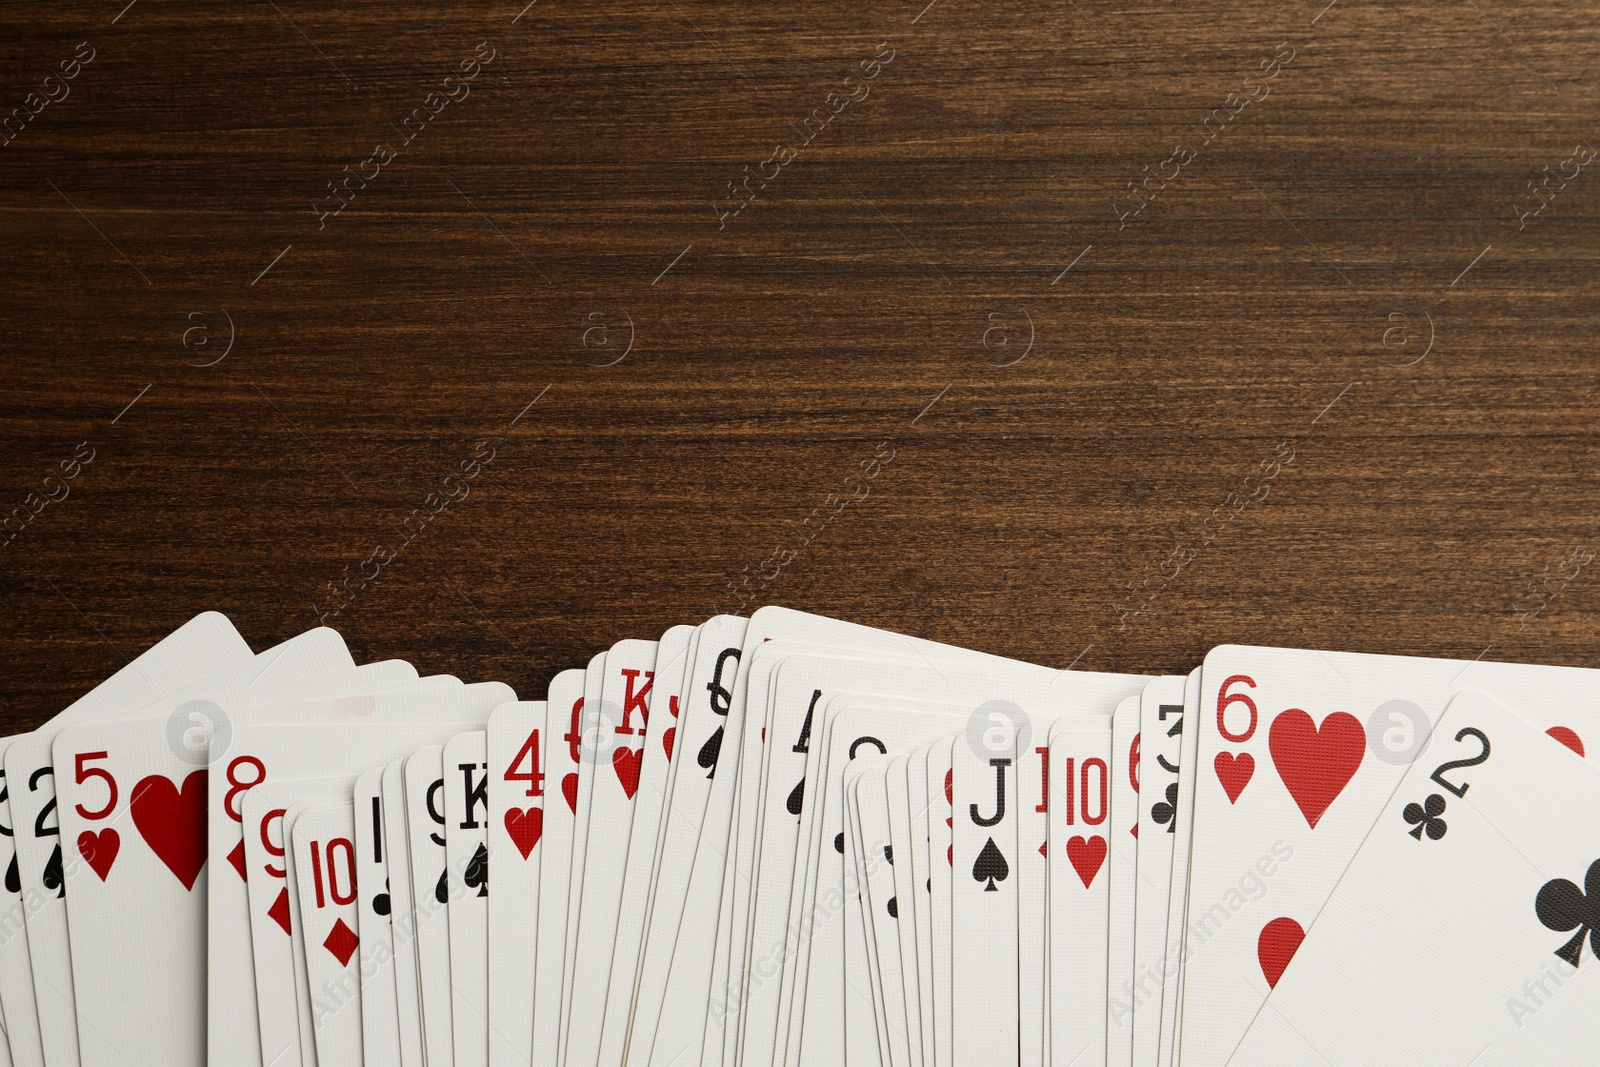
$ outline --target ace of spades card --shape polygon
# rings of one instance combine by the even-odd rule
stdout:
[[[1223,645],[1206,655],[1195,728],[1198,741],[1185,933],[1189,941],[1183,970],[1179,1051],[1183,1067],[1221,1067],[1279,976],[1291,969],[1300,940],[1407,769],[1441,743],[1430,730],[1455,692],[1474,689],[1496,697],[1542,730],[1559,729],[1577,749],[1600,733],[1600,671],[1578,668]]]
[[[1436,725],[1427,752],[1410,766],[1261,1010],[1229,1062],[1236,1067],[1265,1067],[1297,1063],[1352,1067],[1388,1063],[1419,1067],[1576,1063],[1579,1049],[1592,1057],[1600,1038],[1600,868],[1600,770],[1482,693],[1457,695]]]

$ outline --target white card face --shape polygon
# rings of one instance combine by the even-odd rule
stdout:
[[[229,751],[217,758],[218,783],[210,802],[222,813],[210,822],[213,833],[221,820],[237,835],[244,852],[250,937],[272,934],[277,912],[297,907],[275,862],[271,872],[249,862],[250,849],[258,847],[264,830],[244,815],[242,801],[263,783],[289,782],[311,777],[348,776],[351,780],[364,771],[383,766],[422,745],[446,740],[462,729],[482,722],[488,711],[487,702],[498,698],[495,691],[467,685],[445,697],[437,696],[420,705],[428,711],[459,716],[456,722],[375,721],[318,723],[314,726],[317,744],[307,744],[308,728],[305,724],[236,722]],[[397,956],[408,950],[409,939],[403,947],[401,934],[409,934],[409,926],[398,924],[398,916],[413,917],[410,911],[392,913]],[[259,1020],[263,1002],[254,965],[249,989]],[[280,1064],[293,1063],[298,1057],[283,1049],[265,1050],[265,1058],[283,1054]],[[238,871],[230,861],[220,882],[237,876]],[[261,948],[252,946],[252,959],[259,965]],[[391,899],[397,899],[396,879],[391,877]],[[262,1032],[253,1028],[240,1034],[240,1039]],[[270,826],[266,832],[276,842],[279,832]]]
[[[766,734],[778,740],[765,746],[769,767],[759,821],[763,848],[749,934],[751,950],[782,940],[785,928],[793,929],[802,912],[790,891],[788,856],[799,855],[790,845],[801,817],[787,811],[799,788],[802,799],[810,793],[794,781],[805,774],[800,758],[815,694],[841,691],[874,692],[966,703],[971,711],[997,696],[1008,699],[1007,707],[1021,711],[1009,698],[1022,699],[1041,726],[1067,709],[1109,714],[1118,696],[1142,687],[1143,679],[1133,676],[1064,672],[978,654],[952,659],[950,647],[927,644],[915,648],[925,655],[906,661],[864,660],[859,657],[873,644],[864,637],[840,656],[815,652],[785,656],[773,672],[772,711]],[[779,982],[750,987],[746,1005],[744,1056],[760,1063],[771,1059],[771,1042],[783,1040],[784,1030],[776,1021],[803,1011],[804,986],[790,980],[808,968],[803,955]],[[1028,868],[1030,912],[1037,911],[1041,927],[1044,920],[1044,857]],[[1043,950],[1034,954],[1027,989],[1043,985]],[[908,647],[903,635],[879,635],[882,646],[903,653]],[[1026,814],[1042,845],[1048,816],[1041,812]],[[1037,1034],[1034,1049],[1042,1045],[1042,999],[1031,1015]],[[820,1057],[838,1052],[821,1048],[827,1040],[812,1034],[809,1041]]]
[[[661,1028],[670,995],[677,1013],[692,1012],[697,1024],[703,1023],[705,986],[693,995],[679,997],[672,973],[684,916],[689,909],[691,877],[724,742],[729,693],[750,621],[742,617],[720,615],[701,625],[684,697],[660,843],[660,859],[638,982],[639,989],[627,1052],[628,1067],[665,1067],[678,1055],[677,1067],[687,1067],[687,1052],[681,1041],[675,1051],[656,1060]],[[695,896],[692,910],[700,912],[707,902]]]
[[[370,747],[374,742],[362,742],[366,761],[351,763],[334,747],[304,744],[306,722],[355,728],[354,736],[365,736],[362,725],[455,719],[464,727],[482,722],[487,710],[511,692],[501,683],[465,684],[443,675],[380,690],[329,688],[312,700],[272,705],[228,706],[234,732],[226,752],[211,752],[214,771],[208,791],[206,826],[208,855],[217,857],[217,877],[209,881],[205,904],[207,1009],[210,1033],[226,1032],[231,1038],[211,1062],[247,1067],[261,1058],[255,978],[249,933],[261,912],[253,913],[241,863],[246,833],[241,819],[240,796],[263,781],[356,774],[388,761],[411,748]],[[252,737],[262,737],[268,748],[256,750]],[[429,732],[425,739],[439,741],[438,732]],[[273,885],[274,897],[285,886]]]
[[[548,704],[541,753],[548,769],[543,786],[545,793],[539,849],[545,859],[538,873],[536,956],[532,1021],[533,1063],[557,1064],[570,879],[581,762],[581,737],[586,671],[566,669],[552,678],[548,687]]]
[[[1600,776],[1593,764],[1487,697],[1470,691],[1455,698],[1396,789],[1285,970],[1277,971],[1275,987],[1230,1062],[1245,1067],[1298,1063],[1362,1064],[1403,1063],[1411,1067],[1579,1062],[1600,1043],[1600,1015],[1593,1010],[1600,993],[1600,927],[1593,922],[1600,883],[1600,849],[1592,829],[1600,819]]]
[[[870,872],[882,868],[879,859],[887,845],[887,828],[885,819],[874,820],[872,837],[867,837],[861,827],[859,788],[864,779],[882,780],[886,762],[880,756],[865,754],[846,767],[841,792],[844,807],[843,856],[845,899],[843,910],[844,1033],[847,1063],[890,1066],[896,1062],[891,1051],[884,980],[879,967],[880,954],[874,931],[874,904],[868,888]],[[882,807],[883,790],[869,788],[869,805]],[[895,1006],[903,1014],[903,1001]]]
[[[1050,1032],[1052,1063],[1103,1063],[1106,1056],[1107,985],[1107,933],[1110,928],[1110,839],[1117,830],[1110,800],[1119,768],[1112,742],[1112,718],[1080,715],[1057,719],[1049,735],[1050,830],[1048,839],[1050,916],[1048,927],[1051,961],[1052,1026]],[[1118,708],[1137,709],[1139,696],[1127,697]]]
[[[797,944],[787,933],[800,910],[796,865],[806,860],[800,843],[811,817],[805,804],[808,760],[822,691],[816,684],[821,673],[831,670],[834,657],[808,648],[809,654],[796,655],[793,641],[772,641],[754,648],[749,678],[752,694],[761,689],[768,693],[765,730],[775,743],[762,746],[761,795],[752,810],[760,857],[749,894],[751,898],[747,952],[761,970],[746,974],[739,1018],[740,1052],[747,1062],[771,1064],[780,1035],[777,1020],[784,1019],[792,995]],[[775,969],[778,973],[768,977],[764,972]]]
[[[576,976],[576,958],[590,818],[602,749],[610,737],[601,703],[606,673],[607,653],[601,652],[592,657],[585,671],[583,708],[580,720],[567,740],[578,751],[577,788],[577,806],[574,814],[571,859],[568,875],[568,903],[565,920],[562,978],[563,982],[559,1033],[557,1039],[557,1062],[564,1065],[572,1029],[572,1001]]]
[[[1142,697],[1128,697],[1120,704],[1112,719],[1112,762],[1111,815],[1107,833],[1109,848],[1107,868],[1109,883],[1106,1003],[1107,1067],[1132,1067],[1131,1004],[1136,924],[1136,902],[1139,886],[1137,863],[1142,747],[1141,718]],[[1070,1067],[1054,1055],[1066,1047],[1059,1040],[1052,1045],[1052,1063],[1057,1067]]]
[[[449,883],[445,848],[442,745],[420,747],[405,760],[404,773],[408,845],[412,869],[412,901],[425,1057],[430,1067],[452,1065],[454,1052],[448,918],[447,913]]]
[[[923,1052],[921,1062],[925,1067],[933,1067],[936,1061],[933,997],[933,936],[931,914],[932,857],[930,847],[928,760],[930,746],[921,746],[911,754],[906,767],[906,799],[909,815],[909,841],[906,846],[910,858],[910,888],[901,897],[909,902],[909,912],[914,925],[913,949],[917,978],[917,1021],[920,1027]],[[891,820],[897,819],[896,810],[891,808]],[[897,864],[897,883],[901,872]]]
[[[261,920],[249,931],[260,1032],[270,1035],[267,1053],[281,1063],[298,1063],[315,1050],[315,1037],[311,1029],[309,988],[306,983],[304,943],[296,944],[304,930],[296,890],[290,829],[298,812],[348,796],[354,783],[354,776],[334,776],[269,783],[239,796],[238,807],[252,834],[247,838],[242,863],[254,875],[249,884],[252,916]],[[302,1018],[302,995],[308,1012]]]
[[[935,1067],[953,1067],[954,1056],[952,984],[953,980],[952,904],[953,882],[953,808],[952,803],[953,747],[965,741],[954,739],[935,742],[930,748],[928,759],[928,788],[930,843],[930,919],[933,941],[933,999],[935,1019]]]
[[[351,802],[309,806],[290,827],[305,951],[306,978],[311,994],[316,1062],[329,1065],[362,1063],[363,1051],[361,977],[364,955],[358,932],[358,893],[354,814]]]
[[[396,1011],[399,1021],[397,1036],[402,1067],[424,1067],[425,1053],[421,1014],[421,997],[416,950],[415,911],[412,900],[412,869],[410,861],[409,832],[405,810],[404,767],[405,757],[393,759],[384,767],[381,780],[384,816],[384,833],[390,892],[390,921],[393,941]]]
[[[878,931],[891,930],[890,940],[879,939],[880,958],[887,944],[897,949],[909,1062],[918,1067],[932,1057],[923,1044],[921,993],[918,974],[918,943],[916,914],[919,904],[914,857],[922,850],[913,843],[907,769],[913,761],[922,763],[925,772],[925,758],[918,759],[919,750],[908,757],[898,757],[890,763],[886,776],[886,812],[888,820],[889,850],[885,856],[894,891],[891,904],[881,905],[874,914]],[[870,837],[867,823],[863,821],[863,834]],[[924,802],[919,789],[918,804]]]
[[[841,1062],[846,1052],[846,917],[855,906],[853,876],[842,854],[845,825],[842,785],[845,773],[854,761],[874,752],[884,755],[905,754],[925,743],[960,730],[968,720],[968,712],[932,701],[909,710],[866,698],[833,699],[826,705],[822,744],[826,750],[819,761],[820,776],[814,803],[815,817],[799,926],[801,943],[810,942],[804,969],[796,972],[795,1010],[803,1012],[803,1026],[791,1021],[788,1044],[802,1062]],[[1008,935],[1014,953],[1016,938],[1014,921]],[[1015,988],[1015,968],[1010,985]]]
[[[1168,1067],[1177,1062],[1182,1014],[1182,995],[1187,947],[1188,887],[1194,819],[1194,799],[1198,774],[1197,750],[1200,730],[1191,729],[1183,733],[1178,776],[1178,804],[1167,889],[1166,939],[1162,970],[1158,978],[1161,989],[1159,996],[1161,1019],[1157,1062],[1160,1067]],[[1201,670],[1197,668],[1185,678],[1183,694],[1186,718],[1195,722],[1199,713]],[[1141,821],[1157,801],[1151,793],[1143,790]],[[1141,867],[1141,883],[1159,882],[1159,871],[1152,872],[1149,878]],[[1136,981],[1143,981],[1143,971],[1136,971]]]
[[[1135,844],[1138,890],[1134,899],[1134,937],[1132,973],[1125,986],[1116,986],[1110,1005],[1109,1046],[1126,1047],[1134,1067],[1155,1067],[1160,1034],[1163,975],[1167,964],[1168,901],[1174,845],[1180,823],[1179,776],[1187,716],[1184,701],[1185,678],[1169,677],[1151,681],[1141,695],[1139,765],[1140,797]]]
[[[1018,1028],[1018,921],[1017,882],[1012,875],[1018,864],[1016,738],[1007,731],[1008,740],[996,745],[999,738],[986,740],[982,754],[959,739],[953,749],[953,887],[952,910],[954,1033],[954,1060],[959,1064],[1010,1060],[1020,1046]]]
[[[728,991],[713,980],[716,973],[741,972],[743,940],[735,935],[736,914],[743,914],[732,899],[724,900],[724,887],[736,890],[732,870],[746,869],[754,850],[754,834],[740,834],[734,817],[738,796],[736,789],[748,775],[739,770],[746,758],[760,761],[760,722],[764,708],[757,701],[757,728],[746,731],[748,714],[745,687],[753,649],[769,639],[785,639],[924,658],[945,660],[978,666],[1010,663],[995,657],[769,605],[756,611],[751,619],[738,672],[719,703],[727,705],[725,746],[730,770],[716,777],[701,830],[711,847],[697,849],[689,890],[690,899],[716,905],[704,911],[686,910],[678,936],[678,949],[673,958],[669,996],[661,1016],[651,1063],[663,1067],[683,1057],[697,1060],[703,1048],[721,1049],[726,1013],[715,1009],[718,992],[725,997]],[[732,954],[732,964],[717,972],[718,948]],[[708,999],[714,1010],[706,1012]]]
[[[633,801],[634,810],[628,837],[626,864],[613,946],[598,1063],[620,1066],[625,1052],[643,942],[669,772],[676,745],[690,646],[696,628],[677,625],[664,634],[657,648],[654,678],[646,705],[654,720],[642,747],[638,784]]]
[[[0,937],[0,1009],[3,1013],[9,1046],[16,1062],[32,1065],[43,1061],[24,915],[25,907],[20,891],[13,837],[15,830],[9,803],[9,781],[6,781],[5,797],[0,797],[0,828],[5,828],[0,844],[0,857],[3,861],[8,895],[3,897],[7,910],[3,925],[4,935]],[[0,763],[11,745],[27,733],[0,739]],[[0,780],[4,780],[4,771],[0,769]]]
[[[485,731],[477,730],[456,735],[443,748],[446,869],[449,886],[448,920],[454,1054],[456,1063],[482,1065],[488,1058],[488,915],[490,856],[487,843],[487,767]]]
[[[529,1067],[532,1063],[533,1010],[538,936],[538,916],[543,907],[539,895],[547,796],[559,800],[559,790],[547,791],[550,745],[546,739],[547,702],[522,701],[505,704],[493,711],[487,725],[488,807],[487,837],[496,892],[488,899],[489,1057],[490,1067]]]
[[[774,640],[754,649],[750,678],[752,698],[765,689],[767,706],[765,731],[774,743],[762,745],[761,794],[751,820],[759,841],[759,861],[750,895],[747,953],[766,970],[772,965],[759,962],[775,957],[782,966],[774,981],[755,971],[746,974],[740,1017],[742,1055],[748,1060],[767,1065],[778,1053],[795,995],[798,962],[797,927],[801,906],[802,867],[809,845],[816,782],[810,772],[812,744],[825,689],[897,693],[899,682],[927,671],[925,660],[901,660],[799,645],[793,641]],[[897,673],[891,676],[881,673],[892,665]]]
[[[625,872],[627,867],[629,839],[642,766],[649,747],[648,724],[658,648],[656,641],[626,640],[613,645],[603,660],[597,736],[591,756],[592,770],[582,892],[574,964],[573,1002],[588,1008],[572,1014],[568,1028],[566,1057],[571,1063],[594,1063],[598,1058]]]
[[[1600,671],[1574,668],[1223,646],[1209,653],[1202,672],[1196,790],[1187,929],[1192,939],[1183,981],[1183,1067],[1221,1067],[1266,997],[1265,973],[1293,955],[1292,943],[1321,907],[1413,759],[1425,752],[1429,730],[1454,692],[1472,688],[1496,696],[1541,729],[1560,729],[1579,746],[1600,736]],[[1270,880],[1256,872],[1257,862],[1282,856]]]
[[[400,1025],[396,992],[394,952],[394,933],[391,921],[393,895],[391,891],[382,784],[384,768],[379,767],[360,774],[353,787],[353,820],[358,892],[356,932],[360,940],[360,968],[362,1047],[367,1063],[401,1064]]]
[[[19,738],[6,750],[8,780],[18,783],[14,796],[9,797],[10,825],[20,828],[10,845],[18,862],[16,888],[9,887],[8,913],[28,932],[0,946],[0,955],[14,957],[0,966],[0,998],[16,1005],[13,1037],[21,1063],[47,1054],[52,1062],[75,1067],[79,1060],[74,990],[68,944],[61,868],[65,859],[54,814],[56,798],[50,754],[50,742],[66,725],[135,713],[157,699],[201,687],[211,677],[230,689],[305,673],[321,673],[351,664],[342,640],[331,630],[312,630],[254,658],[225,616],[208,612],[192,620],[31,734]],[[34,989],[22,990],[18,981],[25,965]]]

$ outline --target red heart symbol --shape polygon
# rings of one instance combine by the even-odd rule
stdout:
[[[1366,748],[1366,735],[1361,722],[1349,713],[1335,712],[1327,716],[1319,729],[1305,710],[1289,709],[1276,716],[1269,733],[1269,748],[1279,775],[1313,830],[1328,807],[1353,777],[1360,765]]]
[[[207,847],[205,806],[207,787],[206,770],[197,770],[186,776],[181,792],[166,776],[154,775],[141,779],[134,787],[130,803],[134,824],[152,850],[190,892],[206,860]]]
[[[1557,726],[1551,728],[1546,731],[1548,735],[1581,756],[1585,756],[1585,750],[1582,741],[1574,731],[1567,727]]]
[[[1081,836],[1072,836],[1067,843],[1067,855],[1086,889],[1091,885],[1102,866],[1107,854],[1107,842],[1104,837],[1094,836],[1086,839]]]
[[[120,836],[114,828],[106,828],[98,833],[87,831],[80,833],[77,844],[79,852],[94,871],[104,882],[120,848]]]
[[[542,835],[543,808],[534,807],[525,810],[512,808],[506,811],[504,817],[505,828],[524,859],[526,860]]]
[[[676,727],[672,727],[665,730],[662,737],[662,743],[666,758],[670,761],[672,757],[676,731]]]
[[[570,773],[563,777],[561,788],[564,796],[571,810],[575,815],[578,783],[577,773]]]
[[[1283,972],[1304,939],[1304,931],[1298,922],[1289,917],[1280,917],[1266,924],[1258,935],[1258,959],[1264,975],[1270,987],[1275,987]]]
[[[636,792],[643,750],[636,751],[625,748],[619,748],[613,752],[613,766],[625,794],[631,800]]]
[[[1254,766],[1253,757],[1248,753],[1235,754],[1230,752],[1221,752],[1214,758],[1214,769],[1231,803],[1235,802],[1253,776]]]

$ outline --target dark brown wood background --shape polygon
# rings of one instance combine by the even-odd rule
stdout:
[[[713,4],[703,0],[390,4],[9,2],[0,14],[0,113],[11,114],[85,41],[96,56],[0,150],[1,514],[21,506],[0,556],[0,703],[7,726],[35,725],[196,611],[221,609],[259,649],[329,615],[361,660],[389,657],[542,696],[544,677],[615,641],[771,601],[1050,664],[1142,671],[1183,671],[1223,640],[1599,665],[1595,414],[1600,411],[1596,279],[1600,162],[1567,162],[1592,143],[1600,43],[1592,5],[1511,0],[1159,3],[1148,0]],[[385,144],[483,41],[495,58],[335,217],[328,186]],[[861,92],[725,227],[714,208],[835,92]],[[1263,84],[1140,215],[1118,223],[1129,189]],[[404,548],[403,522],[483,440],[496,458]],[[84,441],[96,458],[34,515],[47,481]],[[849,82],[883,42],[895,58],[869,82]],[[363,585],[362,564],[379,544],[398,555]],[[1260,462],[1294,455],[1264,484]],[[1262,84],[1262,61],[1295,57]]]

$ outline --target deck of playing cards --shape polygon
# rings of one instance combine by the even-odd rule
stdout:
[[[1102,674],[1023,663],[774,606],[624,640],[550,679],[544,700],[526,701],[501,682],[421,675],[403,660],[356,665],[337,632],[320,628],[255,654],[221,614],[201,614],[34,732],[0,739],[0,847],[9,911],[0,925],[0,1067],[995,1067],[1279,1067],[1285,1065],[1452,1067],[1595,1063],[1600,1033],[1600,776],[1584,745],[1600,743],[1600,670],[1221,645],[1186,677]]]

